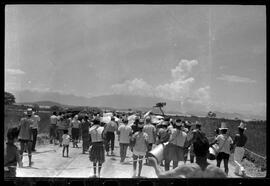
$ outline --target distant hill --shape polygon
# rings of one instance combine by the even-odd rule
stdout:
[[[20,104],[26,105],[29,104],[38,104],[40,106],[56,106],[54,105],[59,106],[66,106],[64,105],[56,102],[48,101],[38,101],[36,102],[29,102],[17,103]]]
[[[67,94],[62,94],[54,92],[40,92],[25,90],[26,91],[15,92],[16,102],[22,102],[24,103],[33,102],[46,105],[47,103],[50,106],[59,104],[69,106],[69,105],[78,106],[102,107],[118,109],[140,109],[145,112],[151,109],[155,109],[156,112],[160,112],[158,108],[153,108],[154,105],[159,102],[166,102],[166,105],[163,109],[165,113],[177,114],[181,114],[181,109],[180,102],[163,99],[159,98],[151,97],[140,96],[128,95],[110,95],[100,96],[89,98]],[[236,113],[227,113],[215,111],[217,118],[224,118],[233,119],[237,118],[242,119],[256,119],[265,120],[262,116],[248,115]],[[204,108],[194,104],[189,103],[185,105],[185,114],[189,115],[202,116],[206,116],[208,111]],[[42,101],[47,100],[49,101]]]

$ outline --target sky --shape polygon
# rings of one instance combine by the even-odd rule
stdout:
[[[23,90],[44,91],[88,97],[113,94],[138,95],[163,98],[202,106],[206,109],[233,112],[242,111],[266,116],[266,6],[244,5],[112,5],[8,5],[5,10],[5,90],[11,92]]]

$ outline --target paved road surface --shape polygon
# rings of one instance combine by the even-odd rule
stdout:
[[[70,147],[69,158],[65,157],[62,157],[62,148],[58,145],[53,145],[51,144],[47,145],[37,146],[37,152],[33,152],[32,160],[34,163],[32,167],[28,167],[28,158],[27,153],[24,154],[23,167],[17,169],[17,177],[35,177],[74,178],[87,178],[93,175],[93,171],[92,164],[89,160],[88,154],[82,154],[82,148],[74,148]],[[131,178],[133,173],[132,160],[132,154],[129,149],[127,155],[128,157],[125,164],[120,164],[119,147],[118,141],[116,139],[115,152],[115,156],[105,156],[105,162],[103,165],[101,172],[101,178]],[[149,178],[158,178],[155,174],[154,169],[150,166],[143,165],[141,176]],[[239,177],[233,174],[234,168],[233,164],[229,164],[229,177]],[[216,164],[216,161],[208,161],[214,164]],[[81,147],[81,143],[79,143],[79,147]],[[222,170],[224,165],[221,165]]]

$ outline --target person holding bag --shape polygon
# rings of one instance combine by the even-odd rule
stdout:
[[[171,160],[172,162],[173,160],[173,168],[175,168],[178,166],[178,162],[180,161],[184,161],[184,146],[186,142],[187,135],[183,130],[183,126],[180,119],[177,119],[176,121],[175,128],[172,129],[168,145],[167,144],[164,150],[165,168],[166,171],[169,170]]]
[[[219,129],[221,134],[217,136],[214,142],[209,145],[211,146],[217,143],[218,144],[217,155],[216,160],[217,158],[217,167],[221,167],[220,166],[222,159],[224,162],[224,166],[225,172],[228,176],[229,169],[228,168],[229,159],[231,152],[231,150],[233,146],[233,141],[231,137],[227,134],[228,129],[226,124],[225,122],[221,122],[221,126]]]

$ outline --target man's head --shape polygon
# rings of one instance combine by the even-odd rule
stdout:
[[[146,125],[147,124],[151,123],[151,119],[150,116],[147,116],[145,120]]]
[[[32,108],[28,108],[26,112],[26,115],[29,117],[31,117],[33,113],[33,112]]]
[[[19,129],[16,127],[11,127],[13,128],[9,128],[7,132],[7,139],[10,141],[12,141],[18,138],[19,133]]]
[[[53,114],[54,115],[58,114],[54,111]]]

